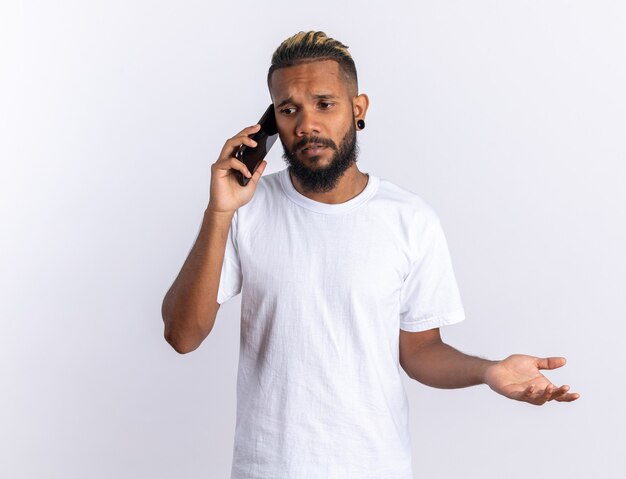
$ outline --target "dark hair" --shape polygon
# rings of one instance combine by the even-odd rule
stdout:
[[[302,31],[283,41],[272,55],[271,65],[268,71],[267,82],[269,88],[273,72],[281,68],[289,67],[312,61],[334,60],[338,63],[345,76],[348,83],[353,84],[358,92],[358,81],[356,67],[346,45],[334,39],[328,37],[325,33],[320,31],[316,32],[312,31],[306,32]]]

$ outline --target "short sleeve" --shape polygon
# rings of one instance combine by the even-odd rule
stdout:
[[[221,272],[217,297],[217,301],[220,305],[227,301],[241,292],[242,278],[240,260],[237,247],[238,215],[237,210],[232,218],[227,240],[223,264]]]
[[[400,328],[410,332],[422,331],[459,322],[465,319],[464,311],[450,256],[446,239],[439,218],[433,213],[432,217],[427,220],[417,240],[417,256],[401,288],[400,301]]]

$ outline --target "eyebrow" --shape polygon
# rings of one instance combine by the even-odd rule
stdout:
[[[314,95],[310,95],[310,97],[317,100],[322,99],[335,99],[339,98],[335,95],[331,94],[312,94]],[[280,102],[275,108],[279,108],[285,105],[290,103],[294,103],[293,98],[291,96],[286,99]]]

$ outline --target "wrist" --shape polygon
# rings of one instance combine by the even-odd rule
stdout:
[[[222,218],[231,219],[234,215],[236,210],[230,211],[222,211],[213,209],[211,204],[209,204],[205,210],[204,215],[205,217],[210,216],[217,218]]]
[[[489,360],[483,359],[481,363],[481,365],[479,375],[479,379],[481,384],[488,384],[488,372],[492,366],[498,365],[497,364],[501,361],[493,360]]]

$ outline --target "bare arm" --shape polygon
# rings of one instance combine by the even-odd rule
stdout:
[[[219,307],[217,296],[225,249],[233,213],[212,212],[208,207],[205,212],[201,228],[195,243],[180,271],[176,279],[165,296],[162,306],[162,314],[165,325],[164,335],[166,340],[178,353],[185,353],[196,349],[212,330]]]
[[[466,387],[485,383],[494,391],[508,398],[537,405],[541,405],[548,401],[555,400],[559,402],[573,402],[581,396],[577,393],[569,393],[569,385],[558,387],[550,382],[539,370],[546,369],[555,369],[564,366],[567,360],[562,357],[550,357],[542,358],[520,354],[513,354],[500,361],[492,361],[464,354],[443,342],[440,337],[439,328],[417,332],[400,331],[400,364],[409,377],[429,386],[446,389]]]
[[[412,333],[400,330],[400,359],[401,365],[409,377],[429,386],[446,389],[460,388],[483,384],[486,370],[489,366],[498,362],[467,355],[444,343],[441,339],[439,329],[435,328],[424,332]]]
[[[219,307],[217,296],[228,235],[232,219],[237,209],[251,200],[259,180],[267,164],[264,160],[251,175],[244,163],[238,160],[234,155],[235,150],[242,144],[255,148],[256,142],[248,136],[259,130],[259,124],[245,128],[233,137],[226,141],[217,161],[211,167],[210,203],[205,211],[201,228],[195,243],[173,284],[165,295],[162,306],[165,339],[176,351],[182,354],[195,350],[212,330]],[[236,179],[234,170],[238,170],[251,179],[246,186],[241,186]]]

